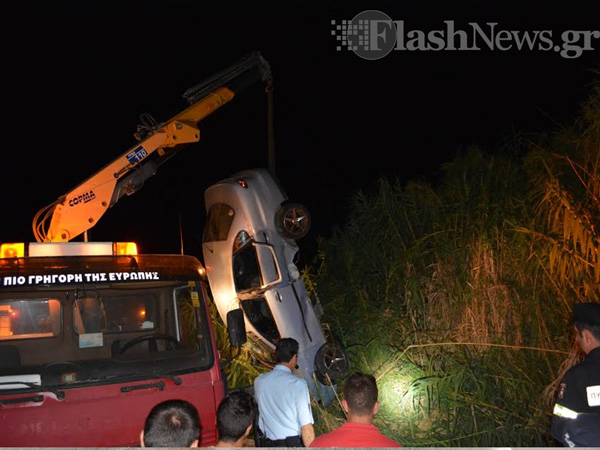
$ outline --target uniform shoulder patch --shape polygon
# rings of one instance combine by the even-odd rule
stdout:
[[[589,386],[586,388],[588,405],[591,407],[600,406],[600,385],[596,385],[594,386]]]
[[[567,383],[560,383],[560,384],[557,396],[558,399],[561,400],[563,399],[566,392],[567,385],[565,384]]]

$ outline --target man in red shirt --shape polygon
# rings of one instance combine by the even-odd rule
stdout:
[[[316,437],[309,447],[402,447],[399,443],[383,435],[373,423],[374,417],[379,409],[378,390],[375,378],[371,375],[355,372],[346,381],[343,391],[342,407],[347,414],[347,422],[331,432]]]

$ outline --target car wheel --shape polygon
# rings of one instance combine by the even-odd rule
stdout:
[[[277,211],[276,216],[276,225],[279,232],[284,237],[292,239],[299,239],[307,235],[311,225],[311,217],[306,207],[298,203],[288,202],[281,205]]]
[[[338,344],[326,343],[320,347],[315,356],[315,373],[318,380],[325,385],[329,385],[336,380],[346,375],[349,369],[349,358],[345,349]]]

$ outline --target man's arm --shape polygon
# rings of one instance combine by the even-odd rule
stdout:
[[[314,429],[312,424],[307,424],[301,427],[301,436],[305,447],[309,447],[315,438],[315,434]]]
[[[552,437],[565,446],[567,445],[564,440],[565,436],[564,433],[566,422],[573,419],[573,415],[577,416],[575,412],[565,406],[565,404],[569,404],[567,395],[567,386],[569,370],[567,372],[561,381],[556,395],[551,426],[551,433]],[[571,394],[570,389],[569,389],[568,393]]]
[[[298,419],[301,426],[301,436],[304,446],[308,448],[315,438],[315,434],[313,426],[314,421],[311,406],[311,399],[309,390],[306,381],[300,378],[296,382],[297,389],[296,400],[296,407],[298,415]]]
[[[581,404],[579,388],[576,381],[576,376],[574,376],[577,366],[574,366],[566,372],[560,383],[555,402],[551,426],[551,433],[552,437],[565,446],[572,446],[566,441],[569,435],[566,431],[568,424],[578,417],[577,405]]]
[[[552,419],[551,428],[551,433],[552,437],[562,444],[566,446],[564,439],[564,431],[567,421],[572,420],[562,417],[558,416],[554,414]]]

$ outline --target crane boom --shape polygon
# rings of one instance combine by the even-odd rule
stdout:
[[[234,98],[236,94],[257,81],[265,82],[268,90],[272,81],[270,66],[258,52],[252,52],[237,63],[217,73],[198,85],[187,90],[184,95],[190,105],[167,121],[159,124],[147,123],[137,129],[136,138],[140,141],[103,168],[49,205],[38,211],[33,220],[33,231],[37,242],[68,242],[95,226],[102,215],[125,195],[131,195],[143,186],[144,181],[155,174],[159,166],[179,151],[186,144],[198,142],[200,138],[198,123]]]

